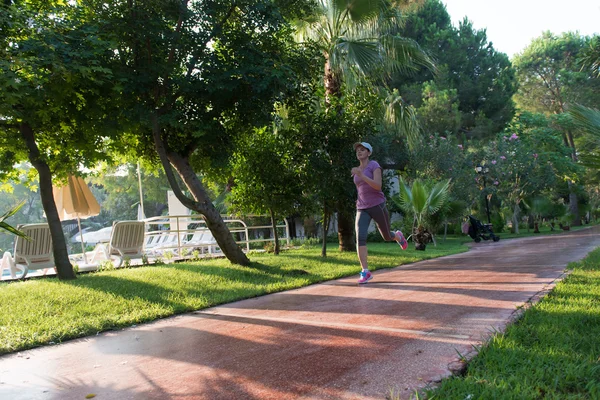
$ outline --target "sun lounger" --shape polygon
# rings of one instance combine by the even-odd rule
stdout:
[[[29,271],[34,270],[45,269],[44,274],[51,268],[55,268],[52,241],[48,224],[29,224],[25,225],[19,225],[16,227],[31,239],[27,240],[21,237],[15,237],[14,256],[7,252],[3,255],[1,267],[2,271],[6,268],[9,268],[11,277],[21,279],[25,278]],[[22,270],[22,274],[17,276],[17,270]]]
[[[119,221],[114,223],[109,243],[105,245],[104,244],[98,245],[92,256],[93,261],[98,261],[98,254],[103,253],[105,259],[111,259],[113,256],[117,258],[117,263],[116,267],[120,267],[125,259],[140,258],[144,254],[145,228],[145,223],[142,221]]]
[[[194,232],[191,238],[183,243],[183,246],[187,248],[199,249],[203,254],[206,250],[210,254],[212,254],[219,250],[216,240],[213,235],[211,231],[207,228],[203,227]]]

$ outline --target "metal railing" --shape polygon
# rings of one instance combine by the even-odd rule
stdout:
[[[207,250],[211,254],[220,251],[218,244],[207,226],[203,216],[199,214],[191,215],[173,215],[153,217],[144,219],[146,226],[146,252],[159,254],[169,251],[174,251],[180,256],[184,255],[184,250],[194,249]],[[275,241],[272,225],[252,225],[240,218],[227,215],[221,215],[223,220],[231,233],[236,239],[237,244],[244,247],[246,252],[251,250],[250,243]],[[283,229],[286,234],[278,239],[285,239],[288,245],[290,241],[289,225],[287,220],[283,218],[283,223],[277,224],[276,229]],[[270,237],[261,237],[257,238],[251,233],[260,229],[270,229]],[[247,219],[269,217],[257,215],[246,215]]]

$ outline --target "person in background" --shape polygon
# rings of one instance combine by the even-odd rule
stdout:
[[[374,220],[380,233],[384,240],[389,241],[395,240],[404,251],[408,244],[401,231],[391,232],[389,213],[387,209],[385,196],[382,190],[382,169],[377,161],[369,160],[373,150],[371,144],[364,142],[354,143],[355,154],[361,165],[351,170],[354,182],[357,188],[358,198],[356,203],[357,211],[355,224],[357,243],[357,253],[362,269],[357,283],[363,284],[372,279],[372,273],[368,270],[366,240],[369,226],[372,219]]]

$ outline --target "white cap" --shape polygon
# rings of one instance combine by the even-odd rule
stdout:
[[[365,148],[371,153],[373,152],[372,147],[369,143],[365,142],[358,142],[353,145],[355,151],[359,145]]]

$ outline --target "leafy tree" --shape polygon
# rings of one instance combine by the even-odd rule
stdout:
[[[308,208],[318,204],[322,213],[323,239],[321,256],[326,257],[326,237],[332,214],[341,203],[353,208],[356,200],[356,190],[349,173],[349,166],[356,162],[355,155],[348,144],[349,138],[353,144],[361,137],[368,137],[376,132],[377,126],[372,109],[379,106],[379,98],[371,92],[357,91],[346,92],[345,97],[331,99],[330,106],[338,107],[344,112],[338,113],[330,112],[324,103],[324,98],[314,94],[322,90],[318,85],[304,88],[301,94],[290,100],[294,103],[287,107],[285,123],[280,128],[281,134],[291,146],[301,150],[295,163],[299,168],[299,176],[303,181],[305,197],[304,203]]]
[[[513,59],[520,85],[515,98],[519,107],[524,110],[549,114],[557,114],[566,112],[569,104],[595,105],[600,101],[600,81],[593,79],[591,70],[581,70],[579,59],[592,39],[573,33],[564,33],[557,36],[548,31],[532,41],[530,45]],[[572,138],[569,136],[568,143],[572,147]]]
[[[529,198],[533,198],[544,193],[557,195],[555,188],[564,180],[573,178],[579,171],[577,167],[569,157],[569,149],[562,143],[560,133],[551,125],[551,120],[540,114],[523,113],[507,129],[505,133],[499,135],[497,139],[487,146],[487,153],[482,163],[490,171],[485,175],[477,178],[480,185],[484,186],[483,180],[488,178],[485,195],[497,195],[506,200],[513,210],[513,225],[518,233],[518,217],[520,213],[522,202]]]
[[[427,0],[423,7],[408,15],[406,25],[401,32],[405,36],[418,41],[425,50],[429,52],[436,61],[440,72],[435,76],[425,70],[412,76],[393,76],[392,85],[404,93],[408,101],[418,107],[425,96],[421,94],[424,82],[434,80],[441,91],[455,89],[461,118],[460,131],[468,138],[476,138],[491,137],[502,130],[514,115],[514,107],[512,97],[516,90],[516,80],[513,68],[506,54],[497,52],[487,39],[486,30],[475,30],[471,22],[466,18],[460,22],[458,28],[452,26],[450,17],[443,3],[438,0]]]
[[[479,137],[495,133],[504,128],[514,115],[514,108],[512,97],[516,90],[516,82],[515,75],[507,55],[496,51],[491,42],[487,42],[486,30],[475,30],[471,22],[466,19],[459,24],[457,41],[444,53],[451,58],[448,62],[448,79],[452,82],[451,86],[457,89],[459,104],[459,108],[462,113],[462,124],[467,136]],[[482,118],[490,123],[483,123],[477,118]],[[488,125],[491,129],[483,129]]]
[[[457,98],[457,89],[439,90],[434,81],[423,83],[423,100],[421,106],[416,110],[420,120],[422,130],[427,134],[436,134],[440,135],[457,134],[461,125],[461,116],[459,110]]]
[[[0,151],[4,154],[0,164],[0,178],[15,178],[13,165],[27,159],[38,173],[41,198],[52,236],[54,256],[59,279],[74,279],[75,275],[69,260],[65,241],[52,193],[53,175],[64,178],[68,174],[75,174],[81,166],[90,166],[106,156],[101,141],[107,135],[102,122],[105,117],[100,99],[107,88],[106,84],[111,77],[110,72],[100,65],[105,57],[106,44],[101,41],[94,27],[86,23],[79,8],[70,6],[58,1],[39,2],[4,2],[0,7],[0,140]]]
[[[235,184],[232,188],[230,199],[234,211],[243,213],[270,214],[275,243],[274,254],[279,254],[280,250],[278,234],[276,226],[279,218],[296,213],[302,203],[303,180],[299,173],[292,147],[286,145],[286,138],[265,128],[260,128],[239,139],[238,151],[234,154],[232,162],[233,166],[232,171],[235,178]]]
[[[569,105],[577,103],[584,105],[600,104],[600,80],[593,78],[593,70],[581,70],[578,61],[591,40],[576,33],[564,33],[558,36],[554,35],[550,32],[545,32],[541,37],[534,39],[531,43],[522,53],[515,57],[514,62],[520,84],[519,90],[515,97],[518,105],[524,110],[557,115],[557,126],[561,127],[564,144],[570,148],[573,161],[577,162],[578,158],[573,126],[568,118],[559,115],[565,113]],[[569,182],[570,192],[569,204],[574,224],[579,224],[579,215],[575,181]]]
[[[405,177],[410,180],[418,179],[439,181],[451,179],[450,195],[453,200],[460,201],[469,204],[475,196],[475,187],[473,183],[473,170],[474,164],[471,153],[463,145],[458,143],[455,136],[441,136],[433,134],[424,138],[421,144],[409,153],[408,165],[404,172]]]
[[[114,0],[109,2],[98,2],[90,12],[115,43],[113,69],[117,78],[123,108],[128,111],[129,119],[137,121],[139,125],[131,131],[139,153],[154,161],[157,154],[173,192],[185,206],[203,215],[209,228],[228,259],[236,264],[249,265],[249,260],[236,243],[213,204],[197,173],[206,165],[226,159],[231,152],[235,136],[255,125],[260,126],[269,120],[274,100],[294,86],[294,73],[289,66],[296,58],[288,26],[275,3],[263,0],[206,2],[196,1],[155,1],[135,2]],[[180,176],[192,196],[186,196],[177,181],[173,167]]]

